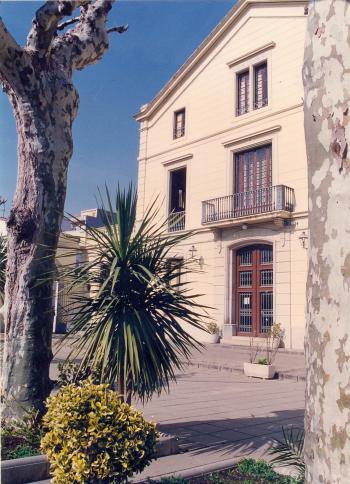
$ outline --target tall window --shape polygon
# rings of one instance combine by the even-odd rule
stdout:
[[[185,134],[185,109],[181,109],[181,110],[175,112],[174,115],[174,125],[173,138],[176,139],[184,136]]]
[[[169,211],[170,213],[169,218],[169,231],[174,231],[183,230],[185,227],[185,219],[186,197],[186,167],[180,169],[171,171],[170,176]]]
[[[236,257],[235,297],[236,315],[236,319],[238,326],[238,334],[245,335],[256,336],[268,332],[273,323],[273,253],[272,246],[266,245],[255,245],[246,247],[237,251]]]
[[[237,115],[240,115],[249,112],[249,70],[247,70],[238,74],[237,75]]]
[[[254,109],[258,109],[267,105],[268,103],[268,98],[267,75],[267,63],[266,61],[254,67]]]
[[[260,147],[236,153],[235,158],[235,205],[234,203],[235,216],[243,216],[271,210],[272,205],[272,170],[271,143]]]
[[[246,113],[253,109],[258,109],[268,105],[268,88],[267,65],[267,60],[254,66],[252,65],[245,70],[238,73],[236,79],[237,79],[236,86],[237,90],[236,95],[237,98],[236,103],[236,115],[238,116]]]

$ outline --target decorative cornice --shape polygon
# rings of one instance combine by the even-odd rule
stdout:
[[[176,156],[178,157],[162,162],[163,167],[164,166],[168,166],[168,165],[176,163],[185,161],[189,159],[193,158],[193,153],[189,153],[181,156]]]
[[[273,42],[269,42],[269,43],[264,45],[249,52],[227,63],[227,67],[231,68],[240,63],[252,57],[271,49],[275,47],[277,43]]]
[[[260,137],[281,130],[281,125],[278,125],[265,129],[253,132],[254,133],[247,134],[238,138],[233,139],[223,142],[222,145],[226,148],[239,143],[244,142],[250,139]]]

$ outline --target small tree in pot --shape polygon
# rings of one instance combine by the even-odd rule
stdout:
[[[273,364],[282,339],[282,331],[280,323],[275,323],[265,335],[265,344],[254,344],[254,338],[250,338],[250,357],[249,362],[244,362],[244,371],[245,375],[259,378],[270,379],[274,377],[276,372]],[[264,352],[265,356],[256,360],[260,352]]]
[[[220,331],[219,326],[213,321],[211,321],[207,323],[206,327],[209,334],[207,336],[208,343],[212,343],[213,344],[218,343],[220,336]]]

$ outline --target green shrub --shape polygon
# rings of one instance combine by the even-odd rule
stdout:
[[[43,424],[47,432],[41,441],[41,449],[47,453],[50,463],[54,483],[121,483],[135,472],[142,471],[155,456],[155,446],[157,434],[154,423],[145,421],[142,414],[120,400],[120,396],[110,389],[109,385],[104,384],[96,385],[87,379],[79,386],[71,384],[64,387],[54,396],[47,398],[47,412],[43,419]]]
[[[237,469],[241,475],[253,477],[258,479],[262,482],[272,482],[280,484],[296,484],[303,483],[298,478],[294,478],[290,476],[283,476],[275,472],[271,464],[265,461],[248,458],[240,461],[237,465]]]
[[[267,359],[268,358],[260,358],[257,362],[258,364],[263,365],[268,365],[269,363]]]
[[[273,470],[270,464],[266,462],[261,460],[257,460],[248,458],[242,460],[237,464],[237,468],[240,473],[246,475],[250,475],[263,478],[270,479],[276,479],[276,474]]]
[[[38,422],[36,410],[33,409],[25,412],[22,418],[18,419],[13,419],[1,418],[1,459],[3,460],[29,456],[40,454],[40,440],[43,434]]]
[[[74,383],[79,383],[91,377],[94,383],[99,383],[100,376],[100,372],[97,370],[92,370],[89,368],[81,368],[79,364],[74,363],[68,359],[58,364],[58,371],[57,386],[62,387]]]

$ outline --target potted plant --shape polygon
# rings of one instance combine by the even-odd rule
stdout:
[[[244,372],[246,376],[256,377],[257,378],[270,379],[274,378],[276,372],[275,367],[273,364],[282,338],[282,331],[280,323],[275,323],[265,335],[265,345],[254,344],[254,338],[250,338],[250,354],[249,362],[244,362]],[[265,356],[257,359],[258,354],[264,350]]]
[[[218,343],[220,335],[220,331],[218,325],[213,321],[211,321],[207,323],[207,329],[209,334],[207,335],[206,342],[209,343],[213,344]]]

